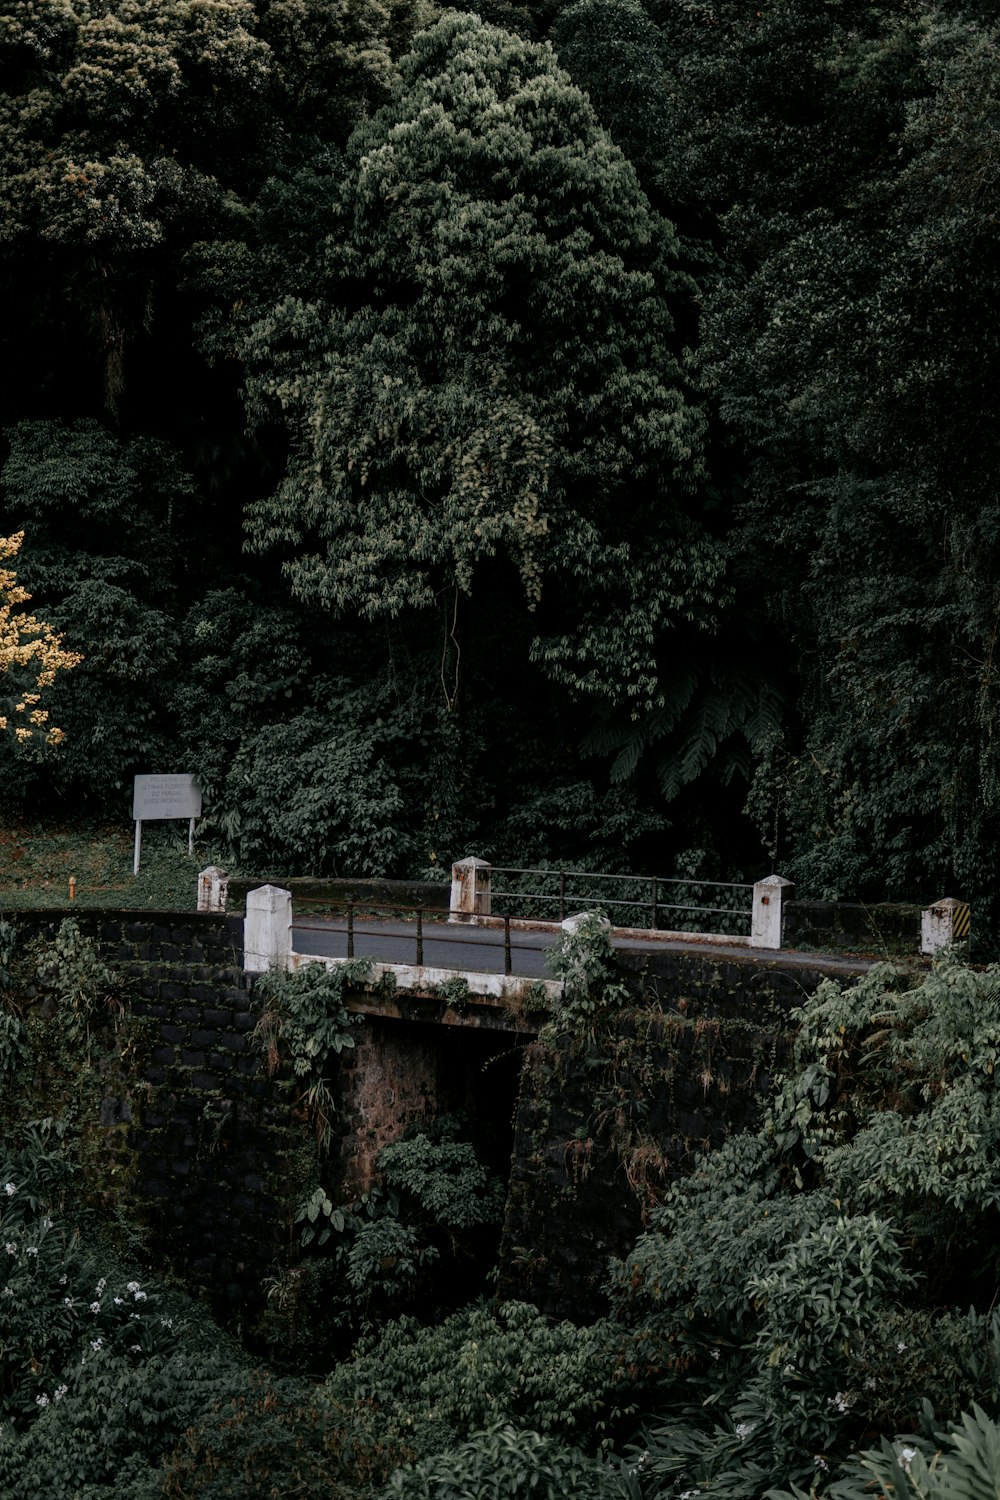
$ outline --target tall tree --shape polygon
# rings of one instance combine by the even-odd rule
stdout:
[[[869,165],[840,200],[787,220],[755,273],[716,298],[706,319],[707,351],[726,413],[757,450],[743,539],[748,554],[775,579],[774,605],[802,675],[801,717],[764,768],[757,789],[761,808],[782,824],[783,857],[812,889],[831,895],[971,896],[986,922],[1000,907],[993,857],[1000,818],[1000,768],[995,747],[996,691],[993,661],[999,598],[995,560],[997,444],[991,397],[1000,376],[996,259],[998,29],[972,18],[923,26],[916,45],[905,15],[876,48],[855,48],[852,67],[860,89],[871,67],[894,68],[897,107],[889,152]]]
[[[18,581],[13,568],[0,566],[0,674],[3,690],[0,700],[0,731],[9,731],[18,747],[40,738],[51,744],[58,744],[64,737],[64,731],[49,722],[49,710],[43,701],[59,675],[80,664],[81,656],[63,648],[61,637],[46,623],[23,609],[32,597]],[[23,532],[10,537],[0,537],[0,564],[13,561],[21,547]]]
[[[683,622],[711,619],[722,562],[696,512],[704,423],[680,362],[671,307],[694,296],[694,285],[676,266],[678,248],[671,226],[651,210],[628,163],[601,129],[588,102],[544,50],[467,17],[453,16],[422,33],[402,66],[403,88],[350,142],[346,177],[324,194],[309,262],[284,281],[286,296],[248,319],[240,339],[252,412],[284,422],[292,445],[287,475],[275,493],[249,509],[250,542],[258,550],[278,550],[295,594],[370,620],[435,610],[443,624],[442,692],[450,705],[459,695],[464,621],[480,588],[520,589],[535,661],[570,692],[649,706],[662,696],[660,649],[665,633]],[[302,200],[279,194],[277,223],[300,218]],[[284,258],[279,242],[270,251],[278,278]]]

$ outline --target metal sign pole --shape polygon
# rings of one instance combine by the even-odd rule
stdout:
[[[135,819],[135,826],[134,849],[133,873],[134,877],[138,875],[140,864],[141,836],[142,819]]]
[[[195,823],[196,819],[192,816],[189,822],[189,856],[193,855],[193,844]]]

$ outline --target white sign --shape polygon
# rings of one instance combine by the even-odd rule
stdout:
[[[184,774],[165,775],[137,775],[134,779],[133,814],[135,829],[133,873],[138,875],[141,850],[141,828],[143,820],[189,819],[189,854],[193,853],[194,820],[202,813],[202,794],[193,776]]]
[[[136,775],[134,781],[133,820],[149,820],[200,817],[202,810],[202,794],[192,775]]]

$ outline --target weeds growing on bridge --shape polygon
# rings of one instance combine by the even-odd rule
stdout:
[[[311,1123],[321,1155],[329,1151],[336,1115],[336,1104],[330,1085],[334,1058],[355,1046],[354,1021],[346,1010],[344,995],[353,986],[366,983],[372,976],[374,965],[371,959],[356,959],[329,969],[321,963],[309,963],[293,973],[270,972],[261,976],[254,991],[262,1005],[253,1037],[264,1054],[268,1074],[273,1077],[283,1068],[288,1069],[295,1094],[293,1107]]]

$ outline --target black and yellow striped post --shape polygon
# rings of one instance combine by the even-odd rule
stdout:
[[[922,912],[921,929],[921,953],[933,954],[942,948],[958,942],[968,942],[970,938],[971,921],[969,905],[954,898],[944,898]]]

